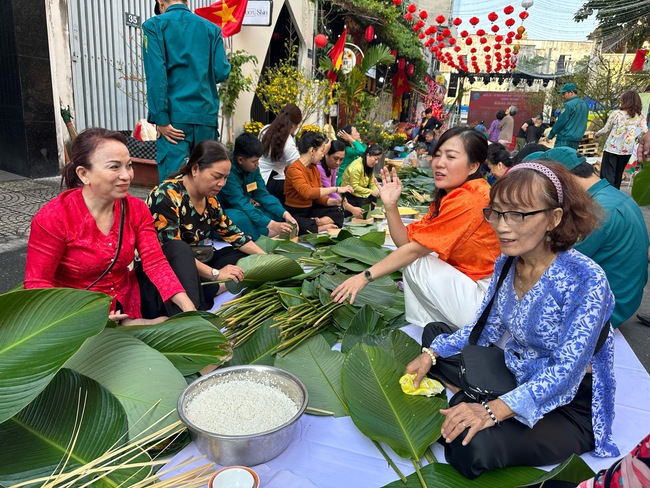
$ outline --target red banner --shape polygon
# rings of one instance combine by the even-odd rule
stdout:
[[[234,35],[240,32],[243,19],[246,12],[248,0],[222,0],[207,7],[195,9],[195,13],[201,17],[209,21],[214,23],[220,27],[224,38]]]

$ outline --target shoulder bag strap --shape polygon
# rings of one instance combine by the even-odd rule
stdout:
[[[117,261],[121,248],[122,243],[124,223],[125,217],[125,198],[120,199],[120,222],[117,247],[115,255],[108,267],[104,271],[96,280],[85,288],[85,290],[88,290],[100,281],[114,266]]]
[[[509,256],[506,261],[499,276],[494,294],[485,308],[472,330],[469,337],[468,343],[473,345],[477,344],[479,338],[484,328],[493,303],[494,299],[498,292],[515,258],[514,256]]]

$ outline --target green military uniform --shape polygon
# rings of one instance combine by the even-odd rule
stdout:
[[[577,150],[580,141],[585,132],[587,126],[589,110],[587,104],[582,98],[575,96],[565,102],[563,110],[558,118],[549,134],[548,138],[552,139],[557,136],[554,147],[570,147]]]
[[[174,144],[162,136],[157,139],[157,159],[159,175],[161,181],[178,170],[198,142],[208,139],[216,139],[218,135],[219,98],[216,84],[227,80],[231,68],[224,49],[221,29],[216,25],[192,13],[185,4],[172,4],[160,15],[149,19],[143,23],[143,59],[146,77],[148,109],[148,121],[161,126],[170,124],[185,133],[185,139]]]

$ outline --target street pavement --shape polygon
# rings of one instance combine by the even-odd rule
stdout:
[[[59,193],[61,188],[59,177],[37,179],[30,179],[0,171],[0,293],[4,293],[20,283],[24,279],[26,247],[31,219],[40,207]],[[650,373],[650,327],[644,326],[634,316],[619,327],[622,333],[647,371]],[[650,284],[644,289],[644,297],[638,312],[650,316]],[[147,196],[149,188],[131,187],[129,194],[143,199]],[[641,207],[647,225],[650,230],[650,207]],[[624,182],[622,190],[629,193]]]

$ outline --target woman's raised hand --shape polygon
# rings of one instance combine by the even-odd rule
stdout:
[[[381,178],[382,182],[379,193],[381,199],[384,206],[397,206],[398,201],[402,193],[402,184],[400,180],[397,176],[396,170],[393,167],[392,172],[387,168],[381,168]]]
[[[338,137],[350,143],[351,143],[355,140],[354,139],[351,134],[349,134],[346,132],[342,130],[340,130],[337,134]]]
[[[218,277],[220,280],[225,279],[232,279],[236,283],[241,282],[244,277],[244,270],[235,265],[227,265],[220,269]]]

